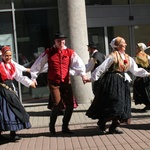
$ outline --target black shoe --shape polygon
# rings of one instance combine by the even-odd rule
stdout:
[[[99,130],[99,135],[102,135],[106,134],[106,131]]]
[[[109,130],[109,134],[123,134],[123,132],[116,129],[114,130]]]
[[[62,128],[62,133],[67,134],[74,134],[74,132],[73,132],[67,127],[63,128],[65,127]]]
[[[4,141],[9,139],[8,138],[2,135],[0,135],[0,141]]]
[[[55,127],[50,126],[49,129],[50,133],[54,135],[55,133],[56,135]]]
[[[21,138],[13,131],[11,131],[10,135],[11,139],[10,140],[15,142],[16,141],[20,140]]]

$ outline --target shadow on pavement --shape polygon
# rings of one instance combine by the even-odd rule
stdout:
[[[149,123],[147,124],[132,124],[132,123],[129,125],[120,125],[121,128],[126,128],[136,130],[150,130],[150,124]]]

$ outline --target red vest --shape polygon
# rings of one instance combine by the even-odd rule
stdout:
[[[69,70],[71,61],[71,57],[74,52],[72,49],[68,49],[68,48],[63,50],[59,50],[56,48],[53,47],[46,50],[46,51],[48,58],[48,78],[50,81],[54,81],[56,83],[64,82],[67,83],[69,82]]]

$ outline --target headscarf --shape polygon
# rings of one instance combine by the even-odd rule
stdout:
[[[150,48],[150,46],[147,47],[144,43],[137,43],[137,46],[139,50],[144,51]]]
[[[115,38],[111,41],[110,46],[111,46],[113,50],[117,50],[116,49],[119,45],[121,42],[123,38],[118,36],[118,37]]]
[[[8,80],[13,80],[16,70],[15,66],[11,61],[6,64],[3,60],[1,63],[0,61],[0,67],[1,73],[0,71],[1,76],[1,80],[3,81]],[[6,52],[7,51],[11,51],[11,50],[10,46],[5,46],[3,47],[2,48],[2,54],[3,56]],[[10,65],[10,69],[8,66],[6,65]]]
[[[2,55],[4,55],[6,51],[11,51],[11,50],[10,46],[6,46],[2,47]]]

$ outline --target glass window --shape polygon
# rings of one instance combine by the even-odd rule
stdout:
[[[16,22],[17,36],[17,40],[19,59],[19,63],[24,66],[28,68],[32,67],[31,66],[34,62],[37,57],[47,48],[53,45],[53,36],[55,32],[59,31],[58,14],[57,9],[52,9],[50,10],[39,10],[21,11],[17,11],[16,14]],[[23,86],[22,87],[22,95],[23,103],[25,99],[31,98],[35,98],[48,96],[49,95],[45,95],[49,93],[47,87],[47,75],[48,74],[44,73],[40,75],[39,76],[37,80],[39,86],[35,89],[29,89]],[[26,75],[30,77],[30,73],[24,73],[24,75]],[[45,94],[44,96],[44,92],[46,92]]]
[[[11,0],[0,0],[0,9],[11,9]]]
[[[43,1],[39,0],[15,0],[14,2],[15,8],[28,8],[43,7],[56,7],[57,5],[57,0],[41,0]]]
[[[104,28],[102,27],[98,28],[88,28],[88,38],[90,43],[92,41],[96,43],[99,51],[105,54],[106,53],[105,46],[104,32]],[[107,34],[109,34],[105,36],[108,36],[108,44],[110,44],[111,40],[116,37],[119,36],[123,37],[126,41],[128,46],[127,45],[127,49],[126,52],[130,55],[131,53],[129,43],[128,27],[129,26],[116,26],[112,27],[107,27]],[[109,52],[111,52],[111,50],[112,50],[110,46],[109,45],[110,49],[109,47]]]
[[[134,27],[134,31],[135,37],[134,35],[135,39],[135,44],[140,42],[144,43],[148,46],[150,46],[150,35],[149,37],[150,30],[150,26],[148,25],[135,25]],[[146,53],[148,53],[150,56],[150,50],[148,49],[147,48]]]
[[[111,5],[111,0],[85,0],[86,5]]]
[[[107,28],[108,32],[108,42],[110,43],[112,39],[118,36],[119,36],[123,37],[126,41],[127,44],[126,51],[127,54],[131,55],[130,46],[129,47],[130,43],[129,45],[130,40],[129,42],[128,26],[116,26],[112,27],[109,27]],[[111,48],[110,49],[111,51]]]
[[[131,4],[150,4],[150,0],[131,0]]]
[[[104,33],[104,28],[102,27],[98,28],[88,28],[88,35],[89,43],[93,41],[97,46],[97,49],[101,52],[105,54],[105,48]]]
[[[130,3],[133,4],[150,4],[150,1],[148,0],[86,0],[85,3],[86,1],[86,5],[126,5]]]
[[[15,59],[14,43],[13,40],[14,42],[13,35],[13,27],[12,20],[12,16],[11,12],[7,12],[3,13],[0,13],[0,21],[1,19],[0,28],[0,45],[10,45],[13,53],[13,59]]]

